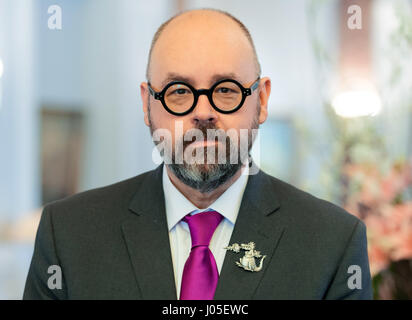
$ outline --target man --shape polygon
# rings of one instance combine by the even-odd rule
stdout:
[[[141,83],[144,119],[165,162],[154,170],[110,186],[89,191],[49,204],[44,208],[24,293],[24,299],[364,299],[371,299],[371,285],[364,223],[337,206],[306,193],[259,170],[248,155],[254,139],[253,131],[267,119],[267,106],[271,88],[269,77],[260,77],[260,67],[250,34],[241,22],[225,12],[203,9],[184,12],[164,23],[155,35],[150,52],[147,73],[148,82]],[[198,135],[220,132],[215,137]],[[246,129],[246,136],[239,133]],[[246,148],[240,145],[246,141]]]

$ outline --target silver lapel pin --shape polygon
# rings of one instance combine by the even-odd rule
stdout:
[[[245,250],[245,255],[236,262],[236,266],[237,265],[245,270],[253,272],[257,272],[262,270],[263,265],[263,261],[266,257],[266,255],[261,256],[260,251],[255,250],[255,242],[250,242],[246,244],[241,244],[235,243],[231,245],[224,248],[224,249],[238,253],[242,250]],[[256,258],[261,258],[259,266],[256,265]]]

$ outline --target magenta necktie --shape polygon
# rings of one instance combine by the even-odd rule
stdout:
[[[183,219],[189,226],[192,242],[191,252],[185,264],[183,272],[180,295],[180,300],[212,300],[214,296],[219,277],[216,262],[212,253],[209,248],[209,244],[215,230],[223,218],[217,211],[206,211],[193,215],[188,215]]]

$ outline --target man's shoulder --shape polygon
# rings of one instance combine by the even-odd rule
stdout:
[[[63,215],[70,214],[72,220],[77,215],[83,216],[87,213],[99,212],[100,214],[104,214],[104,212],[117,213],[126,213],[131,202],[136,193],[146,184],[150,181],[155,178],[155,173],[157,169],[153,169],[127,179],[108,185],[83,191],[67,197],[46,204],[45,209],[47,209],[55,215]]]
[[[308,226],[318,226],[322,228],[328,225],[330,229],[341,228],[347,228],[352,229],[358,224],[364,224],[361,220],[338,205],[324,199],[318,197],[311,193],[261,171],[266,185],[270,185],[271,192],[279,201],[285,212],[287,217],[292,223],[301,224],[305,224]]]

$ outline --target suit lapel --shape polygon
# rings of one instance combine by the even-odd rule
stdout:
[[[160,165],[157,169],[149,173],[141,184],[130,204],[131,215],[122,225],[123,233],[135,274],[143,299],[176,299],[176,293],[172,259],[171,255],[165,209],[163,189],[162,184],[162,173],[163,165]]]
[[[157,169],[146,175],[129,206],[131,213],[129,218],[122,223],[122,230],[133,267],[136,279],[143,299],[177,299],[165,208],[162,180],[163,165],[160,165]],[[280,213],[280,202],[274,194],[270,179],[261,170],[255,175],[249,176],[236,223],[229,243],[246,243],[252,241],[256,243],[256,249],[266,256],[262,270],[258,272],[251,272],[243,270],[235,264],[244,254],[243,250],[237,254],[228,250],[226,254],[215,295],[215,299],[251,299],[259,285],[264,278],[269,265],[275,263],[272,258],[285,230]]]
[[[280,202],[277,197],[273,193],[273,187],[270,183],[269,179],[261,170],[255,175],[250,176],[246,187],[236,223],[231,237],[230,244],[237,243],[239,244],[253,241],[256,245],[256,250],[260,251],[262,255],[266,255],[263,265],[263,269],[258,272],[252,272],[244,270],[235,264],[244,254],[243,250],[239,253],[235,253],[231,251],[227,251],[220,275],[218,284],[215,295],[215,299],[244,300],[252,299],[254,294],[260,283],[264,278],[269,265],[275,263],[272,258],[277,247],[280,241],[285,228],[282,222],[280,212]]]

